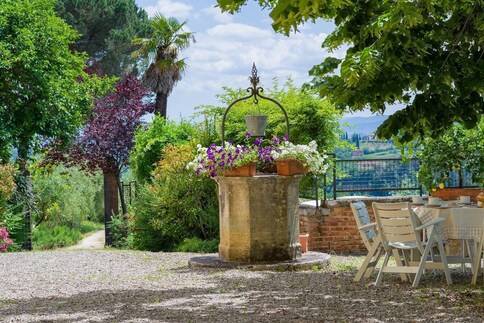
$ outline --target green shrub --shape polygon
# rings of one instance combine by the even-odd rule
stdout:
[[[38,249],[42,250],[63,247],[67,247],[75,244],[82,239],[82,233],[77,229],[73,229],[67,226],[63,225],[59,225],[54,227],[50,227],[45,225],[40,225],[34,229],[32,235],[33,245],[34,249]]]
[[[146,128],[140,128],[135,135],[135,145],[130,155],[130,167],[139,182],[143,183],[149,180],[152,172],[158,162],[162,157],[163,148],[167,145],[187,142],[194,137],[196,130],[194,126],[187,122],[182,122],[178,123],[166,121],[163,117],[155,116],[151,124]]]
[[[62,225],[72,228],[79,228],[82,222],[86,220],[98,221],[102,219],[103,211],[102,206],[98,203],[99,196],[102,192],[102,178],[100,174],[92,175],[87,174],[79,169],[74,167],[65,167],[60,165],[52,168],[38,168],[34,166],[32,174],[34,192],[37,212],[34,216],[34,224],[43,224],[47,226],[54,227],[58,225]]]
[[[14,166],[9,164],[0,164],[0,227],[6,227],[13,242],[13,244],[9,246],[8,251],[20,250],[22,245],[25,240],[23,214],[22,216],[21,207],[16,207],[12,203],[11,199],[15,192],[16,185],[15,184],[15,176],[16,170]]]
[[[193,172],[186,169],[186,164],[195,157],[195,148],[193,144],[183,144],[178,146],[166,146],[163,152],[164,159],[160,161],[153,174],[152,182],[142,186],[136,200],[132,206],[130,220],[130,230],[133,235],[133,246],[137,249],[157,251],[162,250],[173,250],[183,239],[197,237],[204,240],[210,240],[218,237],[218,203],[215,182],[211,179],[195,176]]]
[[[449,179],[452,172],[468,172],[472,177],[472,182],[484,187],[484,119],[473,129],[466,129],[460,125],[455,125],[440,136],[436,138],[427,138],[422,142],[423,149],[417,153],[420,160],[420,166],[418,174],[419,181],[429,190],[435,190],[438,186],[443,187]]]
[[[0,227],[5,226],[10,234],[10,239],[13,239],[13,244],[9,246],[8,251],[17,251],[22,249],[22,245],[26,238],[25,233],[23,213],[21,212],[21,208],[10,205],[0,214]]]
[[[12,165],[6,164],[4,165],[0,164],[0,224],[1,222],[1,218],[2,212],[6,212],[7,203],[12,196],[15,190],[15,169]]]
[[[121,249],[129,247],[128,238],[129,233],[128,228],[128,222],[126,216],[118,214],[113,216],[109,225],[110,226],[112,241],[112,247],[117,248],[121,248]]]
[[[86,221],[81,222],[80,229],[81,234],[85,234],[90,232],[102,230],[104,227],[104,225],[102,223],[90,221],[88,220]]]
[[[179,252],[190,252],[209,253],[213,253],[218,252],[219,239],[206,240],[202,240],[196,237],[194,238],[188,238],[184,239],[181,243],[176,246],[175,250]]]
[[[32,235],[33,245],[34,249],[42,250],[66,247],[77,244],[82,239],[85,234],[95,231],[101,230],[104,226],[102,224],[90,221],[82,221],[79,228],[73,228],[63,225],[58,225],[53,227],[49,225],[42,224],[34,228]]]

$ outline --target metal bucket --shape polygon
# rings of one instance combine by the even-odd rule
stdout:
[[[245,116],[247,131],[250,132],[251,136],[257,137],[261,137],[265,136],[265,130],[267,123],[267,116],[263,115],[247,115],[249,116]]]

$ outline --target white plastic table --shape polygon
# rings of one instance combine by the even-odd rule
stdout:
[[[471,245],[475,246],[474,253],[469,250],[473,272],[472,284],[476,283],[480,265],[481,258],[483,250],[484,238],[484,208],[479,208],[471,206],[458,206],[454,203],[450,202],[451,207],[435,207],[421,206],[413,209],[422,222],[425,223],[436,218],[444,218],[445,221],[442,227],[443,232],[441,233],[444,240],[459,240],[466,241],[468,246]],[[459,264],[465,262],[466,259],[463,255],[462,257],[450,257]]]

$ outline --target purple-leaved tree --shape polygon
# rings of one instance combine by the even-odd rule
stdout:
[[[109,224],[113,214],[117,213],[119,209],[118,192],[121,199],[121,207],[124,214],[127,212],[121,185],[121,174],[127,165],[130,151],[134,144],[134,133],[141,124],[141,119],[144,114],[154,111],[154,105],[143,99],[150,92],[142,86],[140,81],[133,76],[127,76],[118,82],[113,92],[102,98],[97,100],[91,116],[88,122],[74,142],[67,154],[56,153],[55,150],[49,153],[50,159],[61,160],[70,165],[77,165],[89,171],[102,170],[104,178],[104,212],[106,236],[106,245],[112,244]]]

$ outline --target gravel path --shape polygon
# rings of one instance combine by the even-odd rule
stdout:
[[[154,253],[106,250],[64,251],[0,254],[0,321],[11,322],[316,322],[320,321],[355,322],[408,321],[461,322],[484,322],[484,290],[480,280],[481,288],[469,288],[470,275],[464,276],[455,271],[452,278],[458,283],[450,288],[444,285],[442,276],[435,277],[430,273],[426,274],[419,289],[411,289],[409,284],[400,283],[398,279],[385,276],[383,286],[379,288],[366,284],[353,284],[354,265],[361,261],[361,257],[335,257],[333,264],[325,269],[306,272],[257,272],[234,270],[190,270],[187,266],[187,260],[195,254],[181,253]]]
[[[71,250],[75,250],[96,249],[103,249],[105,244],[105,230],[103,229],[90,234],[83,239],[77,244],[73,246],[67,248],[65,249]]]

